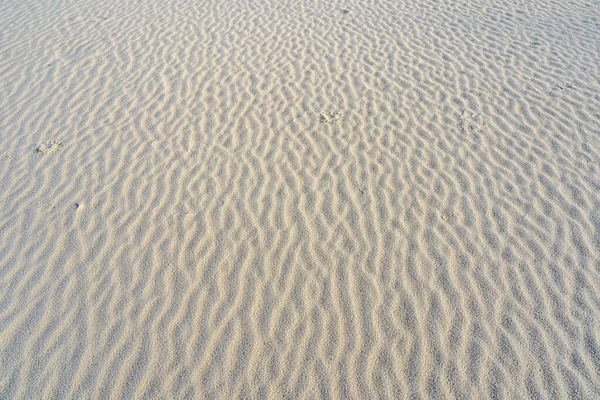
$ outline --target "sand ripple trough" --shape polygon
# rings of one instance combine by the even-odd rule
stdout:
[[[0,398],[506,398],[600,398],[600,51],[600,4],[597,0],[557,1],[298,1],[278,0],[57,1],[5,0],[0,8]]]

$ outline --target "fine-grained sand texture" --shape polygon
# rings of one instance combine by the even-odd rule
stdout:
[[[198,398],[347,398],[600,399],[600,3],[596,0],[444,0],[368,1],[214,0],[63,1],[2,0],[0,8],[0,398]]]

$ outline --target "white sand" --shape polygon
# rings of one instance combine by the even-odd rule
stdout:
[[[598,0],[438,1],[360,1],[214,0],[64,1],[2,0],[0,8],[0,398],[284,398],[600,398],[600,4]]]

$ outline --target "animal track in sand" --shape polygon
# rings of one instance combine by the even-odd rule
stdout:
[[[42,154],[46,154],[56,150],[64,145],[60,142],[56,141],[50,141],[40,144],[34,151],[35,153]]]
[[[560,84],[555,84],[551,89],[549,94],[552,96],[557,96],[559,91],[560,93],[561,94],[565,94],[565,90],[567,89],[574,90],[578,88],[578,83],[566,82],[564,83]]]
[[[485,127],[487,123],[487,119],[480,114],[482,113],[476,113],[470,114],[464,111],[461,117],[460,126],[463,132],[468,133],[471,129],[471,131],[480,132]]]
[[[441,214],[441,218],[445,221],[447,222],[451,222],[455,221],[456,217],[454,213],[449,211],[450,212],[444,212]]]
[[[331,123],[339,121],[343,119],[343,112],[339,111],[341,112],[333,112],[321,113],[319,120],[319,122],[324,123]]]

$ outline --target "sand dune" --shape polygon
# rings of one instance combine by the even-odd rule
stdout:
[[[600,398],[600,5],[597,0],[555,1],[286,1],[58,1],[4,0],[0,8],[0,398],[390,398],[563,398]]]

